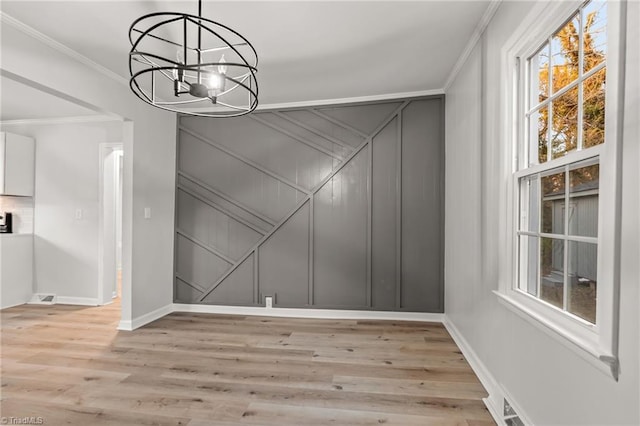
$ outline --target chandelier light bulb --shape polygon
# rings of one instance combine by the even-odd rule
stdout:
[[[208,84],[208,88],[213,91],[216,95],[224,90],[225,82],[225,78],[224,74],[218,72],[212,71],[209,77]]]
[[[179,66],[176,66],[172,71],[173,76],[174,80],[182,80],[183,70],[181,70]],[[176,54],[176,62],[177,62],[182,65],[184,64],[184,60],[182,51],[179,49],[177,49]]]
[[[218,70],[219,73],[224,75],[227,73],[228,67],[226,64],[226,61],[224,57],[224,55],[223,53],[219,61]]]

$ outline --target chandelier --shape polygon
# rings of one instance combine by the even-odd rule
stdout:
[[[129,30],[129,39],[132,45],[129,56],[130,86],[135,95],[148,104],[165,110],[188,115],[210,117],[233,117],[251,113],[258,105],[257,64],[257,53],[249,41],[232,29],[202,16],[202,0],[198,0],[198,16],[183,13],[169,12],[158,12],[145,15],[134,21]]]

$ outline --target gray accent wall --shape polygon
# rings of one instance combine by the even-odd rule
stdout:
[[[178,162],[176,182],[175,303],[264,306],[264,296],[272,296],[277,307],[356,309],[433,312],[443,312],[443,294],[444,100],[442,96],[362,104],[255,112],[248,116],[221,120],[181,116],[178,125]]]

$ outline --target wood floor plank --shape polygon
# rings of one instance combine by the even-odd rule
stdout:
[[[436,382],[425,380],[416,380],[380,378],[375,378],[356,376],[334,376],[333,381],[334,386],[338,386],[345,391],[358,392],[367,392],[383,394],[406,395],[449,398],[474,399],[479,399],[486,396],[486,392],[480,383],[474,384],[454,382]]]
[[[1,400],[0,407],[3,417],[8,418],[12,417],[17,418],[31,417],[42,418],[45,424],[54,425],[84,425],[119,426],[131,425],[152,426],[178,426],[187,425],[190,419],[184,418],[174,418],[152,414],[142,414],[113,409],[106,410],[98,408],[74,405],[57,404],[42,402],[35,405],[32,401],[15,398]]]
[[[2,329],[0,382],[2,416],[42,416],[47,424],[94,425],[279,425],[391,425],[488,426],[494,423],[482,400],[487,394],[445,328],[440,323],[397,321],[328,320],[183,313],[171,314],[133,332],[118,331],[119,303],[103,307],[21,305],[0,311]]]
[[[404,426],[468,426],[465,420],[455,419],[450,419],[383,412],[351,410],[320,407],[288,406],[259,402],[261,403],[251,403],[241,419],[241,424],[268,426],[278,426],[284,424],[295,424],[309,426],[341,425],[346,426],[373,425]]]
[[[260,385],[247,383],[215,382],[202,382],[144,375],[132,375],[120,383],[119,390],[144,388],[151,389],[162,389],[166,396],[188,395],[199,398],[205,398],[215,394],[218,400],[227,401],[259,401],[299,406],[322,407],[329,406],[346,409],[352,408],[363,411],[384,411],[392,413],[405,413],[426,416],[484,420],[489,416],[481,400],[444,398],[407,395],[383,394],[363,391],[359,392],[348,392],[334,385],[331,390],[322,390],[303,388],[293,388],[271,384]]]
[[[65,404],[108,409],[122,410],[144,414],[159,414],[164,416],[194,419],[212,419],[230,421],[240,418],[248,406],[248,401],[229,398],[220,398],[210,392],[196,390],[191,388],[178,391],[157,387],[148,387],[142,386],[137,383],[124,381],[114,386],[95,387],[88,384],[68,389],[57,396],[52,402]]]

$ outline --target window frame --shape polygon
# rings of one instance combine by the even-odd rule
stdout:
[[[569,21],[586,1],[569,1],[553,3],[537,3],[501,51],[501,93],[501,116],[507,117],[501,129],[502,178],[506,189],[500,196],[500,223],[504,224],[500,231],[500,262],[498,300],[508,308],[577,353],[601,371],[617,380],[618,373],[619,276],[621,161],[620,139],[622,122],[624,38],[622,21],[626,2],[607,1],[607,51],[606,64],[607,82],[605,96],[605,144],[569,152],[565,156],[534,165],[525,164],[530,147],[526,145],[526,112],[534,110],[535,106],[529,107],[527,99],[531,95],[527,90],[527,60],[538,51],[561,26]],[[600,172],[597,245],[598,288],[596,304],[596,324],[592,324],[554,306],[518,288],[519,277],[518,232],[520,220],[520,178],[588,159],[598,157]],[[583,80],[596,72],[592,70],[583,74]],[[574,86],[573,82],[563,88],[562,93]]]

